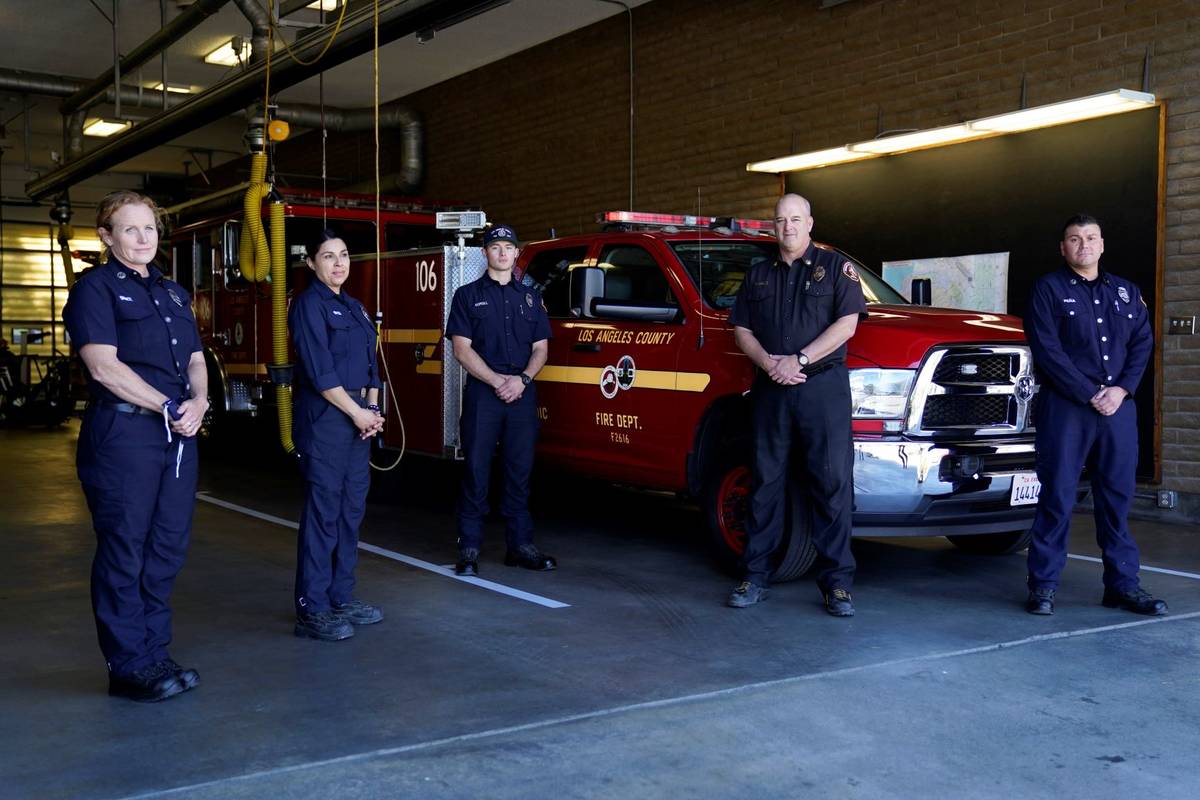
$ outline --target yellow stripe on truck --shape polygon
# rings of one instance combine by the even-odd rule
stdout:
[[[385,329],[383,333],[384,343],[389,344],[424,343],[438,343],[442,337],[441,329]]]
[[[632,389],[655,389],[671,391],[704,392],[711,380],[711,376],[705,373],[697,373],[666,371],[637,370]],[[537,382],[579,384],[599,386],[603,368],[546,365],[535,378]],[[416,366],[416,372],[423,374],[441,374],[443,362],[427,360]]]

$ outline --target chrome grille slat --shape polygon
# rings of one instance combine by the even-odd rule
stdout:
[[[1033,430],[1032,408],[1036,399],[1037,386],[1033,376],[1029,346],[1013,344],[951,346],[934,349],[926,358],[915,378],[906,431],[909,435],[930,436],[943,431],[961,436],[965,432],[986,436],[1020,433]]]

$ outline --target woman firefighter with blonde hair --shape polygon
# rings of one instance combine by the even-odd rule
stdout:
[[[77,469],[93,520],[97,543],[91,578],[91,594],[100,645],[109,669],[109,694],[145,702],[164,700],[199,684],[198,672],[181,667],[170,656],[172,612],[168,602],[172,586],[186,559],[198,472],[195,436],[207,408],[207,378],[199,334],[187,292],[153,263],[159,250],[159,210],[152,199],[131,191],[116,191],[103,198],[97,213],[97,231],[107,251],[107,262],[81,275],[72,288],[63,315],[70,337],[88,371],[91,398],[81,428],[77,452]]]

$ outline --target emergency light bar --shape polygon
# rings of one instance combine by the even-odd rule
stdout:
[[[652,227],[670,226],[685,228],[710,228],[720,226],[728,226],[733,228],[758,232],[773,232],[773,224],[764,220],[688,215],[676,215],[657,213],[622,211],[610,211],[597,214],[597,221],[603,223],[619,223],[633,226]]]
[[[487,226],[487,220],[485,212],[479,211],[460,211],[456,212],[436,212],[436,228],[440,230],[450,230],[465,231],[478,230]]]

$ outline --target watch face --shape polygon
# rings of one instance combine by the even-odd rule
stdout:
[[[532,380],[530,376],[524,373],[521,373],[521,380],[524,385],[529,385]]]

